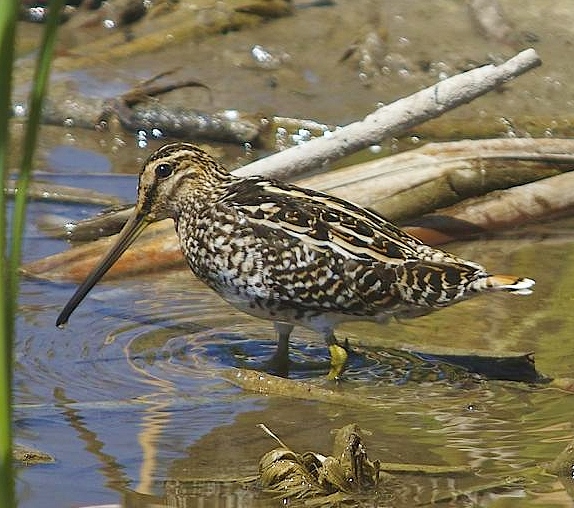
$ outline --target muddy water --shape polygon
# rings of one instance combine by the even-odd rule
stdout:
[[[522,274],[538,280],[535,293],[529,297],[498,296],[474,300],[418,320],[381,327],[359,324],[343,327],[339,335],[371,349],[368,358],[353,356],[347,378],[337,389],[353,396],[371,398],[373,407],[355,407],[257,395],[232,386],[220,374],[228,367],[261,367],[274,349],[272,326],[232,310],[185,272],[162,274],[98,285],[72,318],[67,330],[56,330],[53,321],[73,290],[71,285],[26,280],[22,282],[16,351],[15,394],[16,440],[54,455],[56,463],[19,470],[18,489],[21,507],[64,507],[119,503],[129,506],[279,506],[277,501],[254,499],[251,491],[236,486],[230,481],[255,474],[260,456],[277,445],[255,426],[263,422],[294,449],[329,453],[332,443],[331,429],[355,422],[372,433],[365,442],[372,458],[393,462],[473,466],[477,475],[431,478],[407,476],[392,505],[404,506],[492,480],[515,476],[553,459],[572,438],[573,397],[556,389],[498,381],[476,382],[433,374],[425,377],[411,364],[392,369],[396,362],[375,353],[383,347],[412,345],[430,352],[446,346],[502,354],[512,352],[535,352],[538,371],[550,377],[571,377],[574,366],[572,304],[574,244],[573,221],[567,219],[447,247],[486,265],[494,272]],[[379,102],[389,101],[472,64],[511,55],[518,43],[484,36],[474,29],[463,2],[413,2],[341,2],[329,7],[299,9],[292,17],[267,22],[253,30],[184,43],[160,52],[64,75],[82,92],[123,89],[175,65],[212,88],[213,103],[198,89],[183,98],[202,108],[235,108],[343,124],[361,117]],[[518,10],[511,1],[502,4],[520,41],[534,41],[545,67],[453,114],[466,121],[498,117],[501,135],[523,134],[530,124],[523,120],[525,112],[538,117],[547,135],[568,123],[574,93],[566,62],[573,23],[567,3],[555,2],[542,13],[538,1]],[[37,164],[48,181],[87,187],[133,199],[135,178],[104,178],[109,173],[135,174],[143,157],[164,140],[145,142],[124,131],[98,132],[65,126],[43,129]],[[570,482],[529,472],[526,487],[472,498],[480,506],[572,506]],[[47,238],[37,226],[44,213],[81,218],[97,212],[98,208],[34,202],[31,207],[24,257],[29,261],[67,248],[62,241]],[[293,341],[294,378],[322,385],[327,351],[318,336],[297,328]],[[349,47],[376,29],[384,40],[382,72],[365,85],[355,53],[341,62]],[[254,43],[290,57],[277,69],[260,69],[251,60]],[[223,156],[234,165],[246,155],[242,147],[223,146]],[[458,130],[452,138],[466,136]]]

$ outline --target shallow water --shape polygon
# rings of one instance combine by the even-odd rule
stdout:
[[[367,358],[353,358],[345,381],[337,389],[373,400],[373,408],[360,408],[252,394],[230,385],[219,374],[227,367],[261,367],[274,350],[272,326],[231,309],[185,271],[99,284],[73,315],[65,331],[54,328],[55,318],[74,286],[27,280],[22,283],[15,372],[16,440],[54,455],[57,463],[20,469],[18,484],[21,506],[83,506],[133,500],[137,493],[160,499],[167,497],[179,506],[217,506],[225,495],[229,506],[253,506],[252,494],[224,482],[255,474],[260,456],[277,445],[255,425],[263,422],[294,449],[328,453],[333,443],[330,431],[353,421],[371,432],[366,441],[370,455],[383,461],[473,466],[480,475],[474,478],[409,479],[393,505],[411,506],[412,500],[474,484],[482,477],[518,476],[525,468],[551,461],[572,437],[573,397],[555,389],[499,381],[477,382],[420,375],[412,365],[400,365],[374,353]],[[477,240],[451,248],[498,271],[528,274],[539,281],[531,297],[500,295],[479,298],[424,318],[384,327],[360,324],[346,325],[339,335],[378,349],[412,343],[426,350],[447,346],[487,350],[494,354],[510,351],[535,351],[539,372],[552,377],[570,376],[574,361],[570,353],[571,327],[567,312],[572,254],[571,221],[545,227],[547,234],[525,230],[512,239]],[[291,354],[300,367],[291,376],[324,385],[327,351],[318,336],[297,328]],[[545,504],[548,489],[560,507],[571,503],[560,482],[539,475],[529,489],[504,493],[524,506]],[[32,229],[25,245],[28,259],[57,250],[55,244]],[[52,205],[32,204],[31,224]],[[505,506],[489,496],[480,499],[480,505]],[[276,502],[258,501],[263,506],[275,506]],[[50,492],[50,503],[46,505],[45,492]],[[135,506],[144,506],[140,497]]]
[[[296,451],[331,452],[331,430],[355,422],[372,433],[365,440],[371,458],[391,462],[473,466],[475,476],[404,477],[391,506],[406,506],[490,480],[518,476],[528,471],[526,486],[460,500],[460,506],[572,506],[572,481],[533,473],[530,468],[553,460],[573,437],[573,395],[546,386],[451,376],[445,367],[417,366],[391,353],[377,354],[380,349],[409,345],[428,352],[452,346],[461,351],[480,350],[495,354],[535,352],[538,371],[549,377],[573,377],[574,322],[571,316],[574,255],[574,221],[566,219],[446,247],[460,255],[483,263],[493,272],[522,274],[538,281],[532,296],[495,295],[469,301],[427,317],[383,327],[358,323],[342,327],[338,335],[369,349],[367,356],[353,356],[346,378],[336,389],[357,398],[369,397],[373,407],[346,406],[250,393],[229,384],[221,373],[231,367],[261,368],[274,350],[273,326],[231,309],[187,272],[172,272],[98,284],[74,314],[65,330],[56,329],[53,321],[73,291],[74,285],[23,280],[17,329],[15,385],[15,433],[18,442],[53,454],[56,463],[18,469],[19,508],[74,507],[115,503],[131,506],[278,506],[280,502],[254,498],[253,492],[233,485],[230,480],[255,475],[260,457],[277,445],[255,425],[263,422]],[[424,84],[394,68],[370,89],[358,84],[355,70],[341,80],[346,65],[333,65],[358,34],[335,22],[359,23],[365,13],[343,1],[336,6],[354,11],[324,10],[292,18],[306,21],[318,44],[308,56],[299,57],[297,50],[308,45],[308,32],[289,39],[289,19],[263,25],[254,34],[232,33],[204,45],[193,42],[182,48],[168,48],[167,57],[143,55],[115,70],[104,66],[81,75],[81,85],[98,88],[97,83],[151,75],[186,56],[190,71],[214,86],[216,107],[262,108],[276,113],[341,123],[359,118],[379,100],[388,101]],[[133,135],[122,131],[103,133],[65,127],[45,127],[42,132],[37,167],[50,173],[48,181],[92,188],[134,200],[135,176],[101,178],[108,173],[135,174],[143,157],[161,141],[139,148]],[[427,3],[386,3],[393,58],[409,47],[408,69],[419,69],[422,56],[438,65],[441,54],[448,72],[454,73],[462,60],[512,54],[512,48],[471,35],[457,17],[463,10],[459,3],[437,2],[434,11],[423,10]],[[553,65],[571,29],[558,1],[552,5],[558,15],[537,18],[537,4],[514,13],[510,2],[502,2],[520,28],[536,28],[545,67],[500,94],[492,94],[474,110],[462,108],[461,115],[476,118],[489,111],[511,116],[527,110],[557,116],[571,106],[571,89],[564,90],[570,67]],[[99,208],[34,202],[30,209],[25,262],[66,249],[64,242],[47,238],[37,227],[40,217],[49,212],[79,219],[94,214]],[[293,378],[323,386],[328,352],[318,336],[297,328],[292,342]],[[277,47],[281,38],[294,59],[276,75],[278,87],[269,86],[270,73],[234,65],[229,74],[222,70],[255,41]],[[226,148],[226,159],[236,162],[244,148]],[[446,25],[451,31],[437,42]]]

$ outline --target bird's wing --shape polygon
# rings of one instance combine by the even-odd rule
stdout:
[[[332,249],[353,259],[370,260],[393,264],[418,257],[418,249],[422,246],[422,242],[403,231],[375,212],[365,209],[347,201],[319,192],[279,182],[254,177],[243,180],[234,187],[224,200],[238,210],[242,210],[253,223],[263,225],[271,229],[279,228],[286,233],[315,245]]]
[[[310,278],[324,282],[326,277],[335,277],[337,282],[333,288],[340,296],[341,305],[346,308],[362,306],[373,311],[383,306],[393,306],[399,301],[422,306],[444,306],[464,296],[467,285],[477,278],[486,276],[484,269],[479,265],[425,245],[378,214],[349,202],[323,193],[279,182],[254,177],[243,180],[232,190],[225,200],[246,217],[258,236],[279,239],[287,249],[303,245],[311,253],[300,267],[301,274],[311,274]],[[304,293],[315,295],[309,302],[315,305],[317,292],[321,292],[320,284],[308,280]],[[291,265],[288,270],[291,276],[297,276],[297,270]],[[317,268],[321,263],[330,265],[328,271]]]

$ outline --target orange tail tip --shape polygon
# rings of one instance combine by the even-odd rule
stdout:
[[[534,280],[527,278],[518,278],[514,276],[501,275],[488,276],[487,283],[492,289],[509,291],[515,294],[524,295],[528,295],[532,293],[532,288],[535,284]]]

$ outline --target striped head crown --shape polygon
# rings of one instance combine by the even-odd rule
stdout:
[[[206,202],[209,196],[221,188],[223,183],[234,179],[217,161],[204,151],[194,145],[187,143],[172,143],[162,147],[148,157],[144,164],[139,177],[138,192],[138,207],[140,212],[148,216],[150,221],[160,220],[164,218],[176,217],[182,206],[188,206],[192,203]]]

